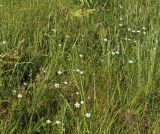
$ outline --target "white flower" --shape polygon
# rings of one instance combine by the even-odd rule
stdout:
[[[122,20],[122,17],[120,17],[120,20]]]
[[[55,124],[59,125],[60,123],[61,125],[61,121],[57,121],[59,120],[55,121]]]
[[[84,101],[79,102],[82,104],[84,104]]]
[[[81,71],[80,70],[80,74],[83,74],[85,72]]]
[[[133,60],[129,60],[128,63],[132,64],[133,62]]]
[[[57,45],[60,47],[63,45],[61,44]]]
[[[142,31],[138,30],[137,29],[137,33],[140,33]]]
[[[114,52],[118,55],[119,53],[119,51]]]
[[[3,41],[2,44],[7,44],[7,42],[5,41]]]
[[[114,55],[115,55],[115,52],[112,51],[111,54]]]
[[[137,31],[133,30],[131,31],[134,33]]]
[[[124,24],[119,24],[120,27],[124,26],[122,25]]]
[[[147,28],[144,27],[141,29],[145,30]]]
[[[46,119],[46,123],[49,124],[52,122],[48,119],[47,121]]]
[[[131,28],[128,28],[128,31],[131,31]]]
[[[145,35],[146,33],[144,30],[143,34]]]
[[[119,4],[119,8],[123,8],[121,4]]]
[[[84,56],[81,54],[78,56],[81,58]]]
[[[23,82],[23,85],[26,86],[29,84],[27,82]]]
[[[87,118],[90,118],[91,117],[91,113],[87,113],[85,114]]]
[[[76,108],[80,108],[80,103],[77,102],[74,104]]]
[[[93,73],[93,76],[95,76],[95,73]]]
[[[104,42],[107,42],[109,40],[106,38],[105,37]]]
[[[56,83],[54,85],[55,88],[60,88],[60,84]]]
[[[134,43],[137,43],[137,41],[134,41]]]
[[[18,98],[22,98],[22,94],[18,94],[17,96]]]
[[[66,35],[66,38],[69,38],[71,36]]]
[[[69,83],[66,81],[63,83],[66,85]]]
[[[76,92],[76,95],[79,95],[79,92]]]
[[[56,72],[60,75],[61,73],[62,75],[62,71],[61,71]]]
[[[76,72],[80,72],[80,69],[76,69]]]

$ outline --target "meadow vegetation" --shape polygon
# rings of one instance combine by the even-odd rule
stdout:
[[[160,1],[156,0],[0,0],[0,134],[160,134]]]

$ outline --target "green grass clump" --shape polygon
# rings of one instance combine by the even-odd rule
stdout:
[[[57,1],[51,0],[1,0],[0,3],[0,133],[5,134],[85,134],[138,134],[160,134],[160,126],[160,66],[159,59],[160,31],[159,27],[160,21],[160,2],[151,0],[143,1],[134,0],[130,1],[126,0],[121,1],[115,0],[100,1],[88,0],[61,0]]]

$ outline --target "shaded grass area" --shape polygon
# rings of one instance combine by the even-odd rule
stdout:
[[[159,133],[160,121],[159,113],[160,102],[159,104],[160,94],[159,90],[160,86],[159,41],[160,34],[159,30],[160,14],[159,8],[160,4],[158,1],[129,1],[125,0],[120,2],[111,0],[105,1],[101,0],[96,2],[87,0],[82,1],[66,0],[55,1],[51,0],[24,1],[22,0],[12,0],[8,1],[0,1],[0,79],[0,133],[51,133],[79,134],[88,133],[92,134],[125,133],[155,133]]]

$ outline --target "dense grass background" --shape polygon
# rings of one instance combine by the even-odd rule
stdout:
[[[132,1],[124,0],[120,1],[116,0],[100,0],[96,1],[92,0],[56,0],[0,0],[0,98],[0,133],[5,134],[47,134],[110,134],[143,134],[160,134],[160,48],[160,2],[157,0],[130,0]],[[76,102],[79,103],[84,100],[79,109],[75,106]],[[91,114],[91,117],[87,117],[86,113]]]

